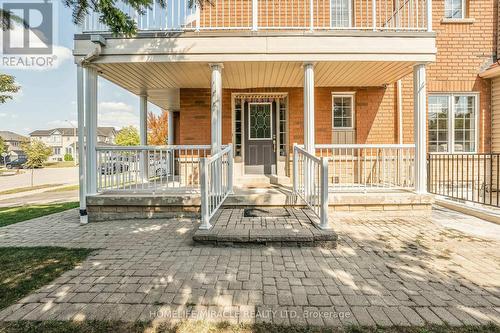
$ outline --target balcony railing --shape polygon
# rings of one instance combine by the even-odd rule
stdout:
[[[428,157],[428,192],[455,200],[485,205],[489,206],[500,207],[500,196],[498,195],[500,180],[500,154],[496,153],[430,153]]]
[[[118,1],[116,5],[136,21],[139,31],[199,31],[222,30],[249,30],[254,31],[263,30],[267,31],[296,30],[304,31],[323,30],[412,31],[432,31],[432,0],[213,0],[200,7],[196,5],[190,8],[188,0],[166,0],[163,8],[157,3],[140,15],[125,3]],[[106,26],[99,21],[99,15],[91,12],[87,17],[82,28],[83,33],[105,32],[109,30]]]

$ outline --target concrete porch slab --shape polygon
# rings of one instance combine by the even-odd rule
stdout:
[[[97,221],[123,219],[125,215],[130,219],[150,219],[180,217],[190,217],[199,218],[201,201],[199,191],[179,191],[171,193],[159,192],[154,193],[141,191],[134,193],[119,192],[113,193],[109,192],[86,197],[90,221]],[[405,214],[409,211],[416,212],[420,215],[429,215],[435,198],[429,194],[421,195],[406,191],[387,191],[371,192],[330,192],[329,197],[329,209],[334,212],[367,211],[373,212],[380,211],[399,211]],[[269,208],[273,207],[306,208],[305,204],[288,186],[270,184],[265,187],[257,188],[234,186],[234,193],[229,196],[222,205],[226,208],[235,208],[256,207]]]
[[[336,246],[337,234],[332,230],[318,230],[316,218],[307,209],[290,207],[280,208],[253,208],[225,208],[220,210],[212,220],[213,227],[209,230],[197,230],[193,236],[193,240],[201,244],[208,244],[220,246],[239,246],[262,245],[291,246],[322,246],[331,248]],[[259,210],[262,216],[245,216],[245,209]]]

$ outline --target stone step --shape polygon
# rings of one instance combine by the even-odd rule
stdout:
[[[322,230],[317,227],[318,223],[317,219],[308,209],[294,208],[252,208],[242,209],[234,208],[230,209],[226,208],[220,210],[212,220],[213,227],[209,230],[197,230],[193,236],[193,240],[199,243],[221,246],[275,245],[282,246],[321,246],[331,248],[336,246],[337,234],[332,230]]]
[[[224,203],[224,206],[280,206],[278,207],[286,206],[305,205],[293,192],[290,188],[272,185],[266,188],[248,188],[239,186],[235,186],[233,190],[234,193],[228,196]]]
[[[268,188],[276,185],[287,186],[291,186],[292,184],[290,178],[285,176],[271,175],[246,175],[242,176],[234,177],[234,185],[238,187],[247,188]]]

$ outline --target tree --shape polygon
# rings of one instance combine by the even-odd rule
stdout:
[[[5,74],[0,74],[0,104],[1,104],[5,103],[8,99],[12,99],[13,98],[12,94],[14,94],[18,92],[20,88],[20,87],[15,84],[15,79],[13,76]]]
[[[124,146],[136,146],[140,144],[140,139],[138,131],[135,127],[131,126],[127,127],[125,127],[120,130],[117,134],[116,138],[115,139],[117,145]]]
[[[108,26],[114,35],[119,35],[132,36],[136,34],[137,30],[137,26],[135,21],[129,14],[116,7],[115,0],[64,0],[64,5],[72,9],[73,22],[76,24],[82,24],[86,15],[92,11],[99,14],[99,21]],[[153,7],[155,3],[159,4],[162,8],[166,6],[167,0],[122,0],[141,15]],[[190,8],[196,3],[202,6],[205,2],[209,3],[213,0],[187,0]]]
[[[7,146],[3,138],[0,135],[0,154],[6,152],[7,152]]]
[[[167,141],[168,133],[168,112],[164,111],[163,110],[162,114],[157,116],[152,112],[148,112],[148,143],[152,145],[165,145]]]
[[[14,98],[10,95],[19,91],[20,87],[15,84],[15,78],[9,75],[0,73],[0,104],[4,104],[7,100]],[[0,23],[2,31],[9,30],[13,29],[14,23],[18,23],[23,25],[24,27],[28,27],[28,23],[18,16],[9,11],[0,8]]]
[[[42,167],[52,153],[52,149],[46,145],[42,142],[37,140],[33,140],[35,141],[27,142],[22,144],[22,149],[25,153],[27,158],[27,163],[26,161],[25,166],[31,169],[31,186],[33,186],[34,180],[34,169],[37,168]]]
[[[22,144],[22,149],[25,153],[28,161],[24,164],[29,168],[37,168],[42,167],[52,153],[52,149],[39,140],[33,140],[33,141]]]
[[[24,25],[22,26],[28,27],[28,25],[23,19],[9,11],[0,8],[0,21],[1,29],[4,31],[13,29],[13,27],[14,23],[18,23]]]

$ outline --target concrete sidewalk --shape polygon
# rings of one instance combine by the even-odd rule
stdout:
[[[50,192],[51,189],[46,189],[39,192],[35,191],[36,193],[31,192],[19,193],[23,196],[17,196],[6,198],[5,199],[0,195],[0,208],[39,204],[49,204],[58,203],[79,201],[79,194],[78,190],[65,191],[61,192]]]
[[[55,184],[60,184],[69,185],[78,183],[78,167],[70,167],[66,168],[52,168],[34,169],[34,185]],[[24,173],[8,176],[0,176],[0,191],[4,191],[12,189],[31,186],[31,170],[22,170]]]

